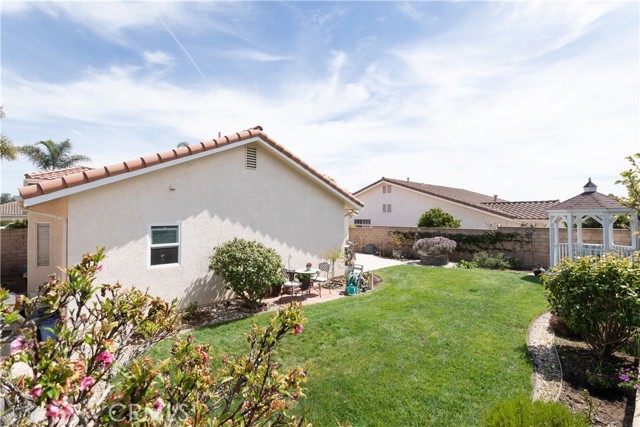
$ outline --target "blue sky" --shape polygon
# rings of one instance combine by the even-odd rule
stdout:
[[[260,125],[274,139],[352,192],[384,176],[463,188],[512,200],[565,199],[579,193],[590,176],[604,193],[624,194],[624,188],[613,184],[627,164],[625,156],[640,151],[639,2],[71,2],[8,2],[1,2],[1,100],[6,116],[1,122],[2,132],[20,146],[46,139],[73,141],[76,152],[91,156],[90,166],[101,166],[172,148],[180,141],[196,142]],[[15,193],[25,173],[35,170],[26,159],[2,163],[2,192]]]

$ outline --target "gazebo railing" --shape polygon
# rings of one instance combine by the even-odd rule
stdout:
[[[586,256],[601,256],[604,251],[604,245],[600,244],[582,244],[581,246],[577,244],[573,246],[573,252],[574,258]],[[561,259],[569,257],[569,247],[568,243],[560,243],[556,245],[555,255],[556,259],[555,258],[556,263]],[[630,246],[614,245],[609,252],[616,252],[621,257],[631,257],[634,251],[634,249]]]

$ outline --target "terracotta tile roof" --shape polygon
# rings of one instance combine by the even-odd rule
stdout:
[[[526,201],[504,202],[497,202],[483,203],[484,206],[497,211],[501,211],[514,216],[519,219],[540,220],[544,220],[548,219],[548,210],[559,203],[559,200],[550,200],[546,201]]]
[[[328,179],[267,135],[260,126],[259,126],[230,135],[162,152],[103,167],[86,170],[24,187],[19,188],[20,196],[25,200],[35,197],[53,193],[61,190],[95,182],[107,178],[146,168],[152,166],[173,161],[185,157],[208,151],[214,151],[219,148],[257,137],[337,192],[359,207],[365,205],[360,200]]]
[[[33,172],[25,175],[25,180],[50,180],[59,178],[76,173],[87,171],[93,169],[93,168],[85,166],[74,166],[72,167],[48,171]]]
[[[547,210],[591,210],[614,209],[629,209],[628,207],[621,204],[615,199],[613,198],[598,192],[583,192],[583,193],[560,203]]]
[[[20,217],[22,216],[26,218],[28,213],[22,209],[18,201],[14,201],[4,204],[0,204],[0,217]]]

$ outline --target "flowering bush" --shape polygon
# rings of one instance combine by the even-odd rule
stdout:
[[[636,390],[640,390],[640,366],[634,368],[626,367],[621,369],[618,377],[620,381],[619,386],[622,388]]]
[[[255,241],[249,241],[242,239],[235,238],[215,248],[210,260],[209,269],[221,277],[248,308],[255,309],[260,306],[263,298],[270,286],[276,283],[281,283],[282,276],[280,271],[282,262],[280,255],[273,249]]]
[[[432,255],[436,256],[449,254],[455,250],[456,246],[456,242],[450,239],[440,236],[437,237],[420,239],[415,242],[412,249],[422,255]]]
[[[0,291],[0,327],[10,326],[11,334],[0,339],[0,346],[9,345],[10,355],[0,358],[0,386],[4,400],[0,400],[0,425],[97,426],[155,426],[168,425],[201,426],[244,425],[299,426],[303,423],[287,412],[303,394],[301,388],[306,379],[305,372],[298,368],[282,375],[276,369],[280,366],[272,358],[272,351],[285,335],[300,335],[304,320],[300,305],[292,305],[278,312],[265,328],[254,326],[249,335],[250,352],[239,357],[225,356],[220,367],[212,365],[209,346],[195,344],[192,337],[182,337],[174,342],[171,359],[159,362],[140,357],[156,342],[174,333],[180,325],[174,302],[168,303],[136,289],[124,289],[119,285],[93,285],[104,254],[103,248],[94,253],[85,255],[80,264],[65,270],[66,281],[53,276],[44,286],[40,295],[23,303],[27,320],[37,307],[48,306],[48,311],[61,313],[61,321],[51,329],[57,339],[37,340],[37,325],[29,321],[20,324],[20,316],[4,303],[6,291]]]
[[[562,318],[570,329],[580,336],[588,345],[599,360],[603,360],[632,339],[640,326],[640,276],[638,272],[640,265],[640,253],[636,252],[632,260],[621,258],[614,254],[606,254],[601,257],[582,257],[573,261],[567,258],[563,259],[560,263],[542,276],[542,281],[546,289],[546,296],[554,314]]]

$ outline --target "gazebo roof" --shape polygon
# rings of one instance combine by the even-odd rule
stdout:
[[[569,199],[553,206],[549,211],[586,210],[596,211],[613,210],[619,210],[628,211],[633,210],[628,207],[621,204],[616,199],[598,192],[597,191],[597,186],[589,179],[588,183],[583,187],[585,191],[583,193]]]

